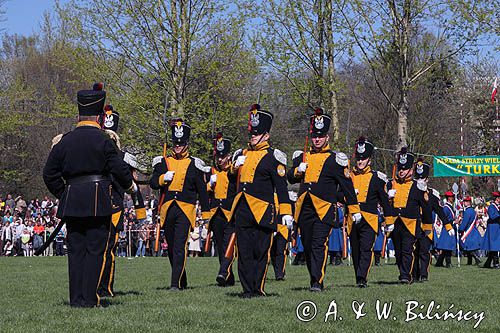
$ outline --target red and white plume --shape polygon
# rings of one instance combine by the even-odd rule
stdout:
[[[493,84],[492,94],[491,95],[491,99],[492,103],[495,103],[495,99],[497,92],[498,88],[497,90],[497,78],[495,78],[495,80]]]

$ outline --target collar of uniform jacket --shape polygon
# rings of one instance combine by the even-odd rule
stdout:
[[[270,147],[270,146],[268,142],[269,141],[265,141],[253,146],[250,144],[248,144],[249,150],[258,151],[264,150]]]
[[[79,121],[76,127],[89,126],[98,128],[102,128],[101,127],[97,122],[93,121]]]
[[[371,172],[371,167],[369,166],[365,167],[364,169],[360,170],[356,167],[353,168],[353,172],[355,175],[359,175],[366,174],[370,172]]]
[[[322,148],[321,150],[317,151],[312,148],[314,147],[310,147],[310,151],[309,151],[311,154],[324,153],[329,151],[330,149],[330,147],[328,143],[327,145]]]
[[[185,151],[180,154],[175,154],[175,153],[171,156],[175,159],[178,160],[184,159],[189,157],[189,152],[187,151]]]

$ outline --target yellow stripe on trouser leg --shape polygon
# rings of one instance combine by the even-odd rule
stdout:
[[[103,273],[105,268],[106,260],[106,254],[108,249],[109,241],[111,233],[111,227],[112,221],[110,221],[110,223],[107,241],[106,240],[106,245],[105,250],[103,256],[103,261],[100,273],[99,278],[96,289],[97,302],[97,306],[101,305],[100,304],[100,298],[98,294],[98,289],[101,282]]]
[[[191,230],[191,225],[188,229],[188,233],[186,239],[184,247],[184,252],[185,252],[183,265],[179,279],[178,284],[178,288],[181,289],[181,283],[182,277],[185,271],[185,267],[188,253],[187,252],[189,238]]]
[[[261,281],[260,288],[260,292],[264,295],[265,295],[264,288],[265,281],[269,264],[270,258],[270,254],[273,242],[273,233],[271,233],[270,236],[270,244],[268,250],[266,267]]]
[[[111,286],[113,282],[115,265],[115,259],[114,248],[115,248],[118,241],[118,233],[115,233],[115,236],[114,245],[110,252],[112,260],[111,262],[110,277],[108,283],[108,292],[112,295],[110,296],[114,296],[114,295],[111,289]]]
[[[413,273],[412,275],[413,271],[414,261],[415,260],[414,253],[416,246],[416,242],[414,242],[413,247],[413,249],[411,253],[412,255],[412,260],[409,273],[410,277],[410,281],[414,280],[413,279]]]
[[[318,282],[321,284],[323,281],[325,274],[325,270],[328,254],[328,248],[327,244],[332,230],[331,228],[330,231],[327,237],[326,238],[324,245],[325,250],[324,253],[324,258],[322,266],[321,275],[321,276]]]

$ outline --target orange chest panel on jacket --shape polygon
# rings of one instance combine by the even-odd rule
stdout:
[[[229,182],[227,171],[221,171],[215,170],[214,174],[217,175],[217,180],[215,186],[214,193],[215,199],[226,199],[227,197]]]
[[[244,151],[244,155],[247,156],[245,162],[241,168],[240,175],[240,182],[245,183],[253,183],[254,178],[256,169],[258,165],[264,156],[268,153],[267,149],[259,150],[255,151],[249,150]]]
[[[304,178],[304,182],[309,183],[317,183],[319,179],[321,173],[326,160],[331,154],[329,151],[324,153],[317,153],[313,154],[307,153],[306,154],[305,162],[308,163]]]
[[[183,188],[186,176],[187,170],[191,162],[191,158],[177,159],[170,157],[167,158],[170,169],[169,171],[174,171],[174,175],[172,180],[168,187],[168,191],[175,191],[179,192],[183,191]]]
[[[373,174],[372,172],[368,172],[364,174],[360,174],[356,175],[353,171],[351,174],[351,178],[353,182],[354,187],[357,193],[357,198],[359,203],[363,203],[366,202],[366,198],[368,193],[368,190]]]
[[[399,183],[393,180],[392,185],[392,189],[396,190],[396,193],[394,199],[394,208],[403,208],[407,206],[407,203],[409,195],[410,190],[413,184],[413,181],[411,181],[403,183]]]

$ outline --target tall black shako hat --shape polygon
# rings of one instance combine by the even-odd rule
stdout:
[[[426,164],[422,158],[418,158],[417,162],[415,165],[414,179],[425,179],[429,177],[430,170],[430,166],[427,162]]]
[[[250,135],[260,135],[265,133],[269,133],[272,125],[273,117],[274,117],[272,113],[265,110],[261,110],[260,104],[253,104],[250,108],[248,115],[248,131]]]
[[[92,90],[82,90],[78,91],[77,95],[78,109],[80,116],[94,116],[103,115],[104,111],[103,111],[105,103],[106,93],[103,89],[104,85],[103,83],[95,83]]]
[[[330,127],[331,121],[331,117],[325,114],[322,108],[316,108],[314,114],[310,116],[309,131],[311,137],[322,137],[327,135]]]
[[[190,137],[191,127],[180,119],[175,119],[170,122],[171,132],[172,143],[175,144],[179,144],[183,145],[188,143]]]
[[[104,129],[113,130],[111,131],[117,132],[118,128],[119,120],[119,114],[118,112],[114,110],[112,105],[105,105],[104,110],[105,114],[103,126]]]
[[[231,140],[224,138],[223,139],[223,135],[220,131],[214,140],[214,157],[223,157],[227,156],[230,152],[231,148]]]
[[[400,151],[397,154],[396,161],[397,169],[400,170],[407,170],[412,168],[414,163],[415,157],[413,153],[407,151],[407,147],[402,147]]]
[[[355,158],[358,160],[363,160],[367,158],[371,158],[373,154],[374,149],[374,145],[367,139],[365,137],[361,136],[362,137],[359,137],[355,144]]]

